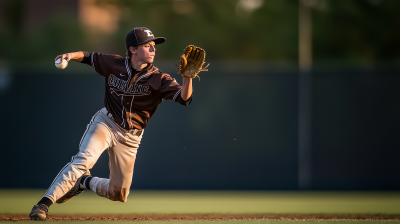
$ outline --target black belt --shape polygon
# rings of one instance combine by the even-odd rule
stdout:
[[[139,137],[141,134],[143,130],[139,129],[132,129],[126,130],[126,129],[122,128],[125,130],[127,131],[125,132],[128,133],[135,135]],[[109,112],[107,112],[107,117],[108,117],[113,120],[115,119],[113,118],[111,113]]]

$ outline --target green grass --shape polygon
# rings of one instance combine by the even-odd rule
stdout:
[[[90,191],[86,191],[77,197],[66,203],[53,205],[49,211],[53,214],[166,214],[360,214],[375,215],[379,214],[390,215],[400,215],[400,192],[295,192],[251,191],[131,191],[127,203],[109,201],[108,199],[102,198]],[[14,190],[0,189],[0,214],[28,214],[33,205],[43,196],[45,190]]]

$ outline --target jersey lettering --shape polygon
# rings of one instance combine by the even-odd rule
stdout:
[[[151,91],[149,91],[149,86],[134,84],[130,87],[126,93],[124,91],[127,84],[127,81],[118,78],[114,75],[112,73],[109,77],[108,82],[110,89],[111,94],[115,93],[118,97],[123,95],[128,96],[139,96],[150,95]]]
[[[136,96],[145,95],[150,95],[151,91],[149,91],[149,86],[143,85],[134,84],[128,89],[127,93],[130,93],[126,95],[130,95],[132,94]]]
[[[127,81],[117,78],[115,75],[111,74],[109,77],[108,84],[109,82],[109,86],[117,88],[117,89],[122,91],[126,85],[127,83]]]

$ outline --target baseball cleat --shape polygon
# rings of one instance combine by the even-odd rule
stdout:
[[[90,171],[86,171],[83,175],[82,177],[78,178],[74,186],[63,196],[56,201],[56,203],[60,204],[65,202],[69,200],[73,197],[78,195],[86,189],[80,183],[81,180],[83,176],[90,176]]]
[[[33,207],[29,215],[31,221],[32,220],[45,220],[47,219],[48,211],[49,207],[47,205],[43,204],[38,204]]]

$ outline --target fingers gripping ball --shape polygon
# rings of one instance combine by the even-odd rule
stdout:
[[[180,74],[183,76],[191,78],[195,78],[197,76],[199,72],[204,71],[208,71],[207,67],[208,69],[209,63],[207,66],[203,67],[205,60],[206,53],[204,49],[191,45],[190,45],[185,48],[184,53],[180,56],[179,70],[178,74]]]
[[[68,65],[68,61],[66,59],[62,60],[62,61],[61,63],[61,58],[57,59],[55,62],[55,66],[59,69],[65,69]]]

